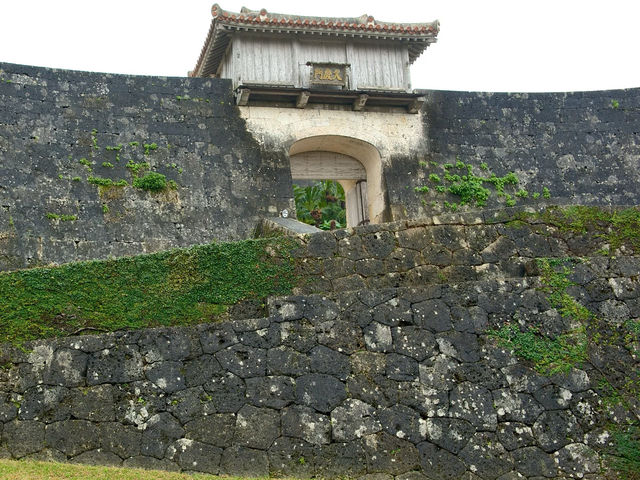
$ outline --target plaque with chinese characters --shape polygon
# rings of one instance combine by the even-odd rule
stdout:
[[[346,65],[334,64],[310,64],[311,68],[311,74],[310,83],[313,85],[328,85],[345,86],[347,85],[346,72]]]

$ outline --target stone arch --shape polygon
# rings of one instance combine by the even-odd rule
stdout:
[[[362,180],[366,181],[366,212],[370,223],[378,223],[383,222],[386,208],[382,182],[382,163],[380,153],[372,144],[356,138],[338,135],[318,135],[300,139],[294,143],[289,150],[293,178],[303,178],[305,168],[309,175],[325,172],[317,178],[338,180],[344,188],[347,195],[347,222],[349,226],[354,226],[354,220],[353,208],[359,208],[356,203],[359,188],[363,185]]]

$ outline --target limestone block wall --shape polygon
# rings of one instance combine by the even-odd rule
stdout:
[[[640,259],[637,248],[626,244],[614,250],[605,235],[597,235],[592,231],[577,232],[536,216],[523,217],[520,209],[507,210],[460,214],[445,214],[414,221],[403,221],[324,232],[297,238],[301,248],[295,253],[300,257],[298,274],[301,280],[297,293],[341,292],[347,290],[394,288],[402,286],[433,284],[446,284],[487,279],[521,278],[538,275],[537,258],[593,257],[593,261],[635,275],[640,271]],[[594,283],[587,288],[599,289],[599,281],[592,277]],[[611,249],[612,260],[601,253]],[[632,281],[633,288],[640,288],[637,278]],[[525,220],[513,220],[520,217]]]
[[[4,346],[1,351],[0,390],[0,452],[4,457],[44,459],[241,475],[313,476],[326,477],[383,474],[383,478],[423,480],[522,478],[599,478],[603,452],[612,449],[613,438],[609,423],[632,420],[624,409],[603,406],[602,374],[622,375],[638,367],[638,361],[627,349],[607,344],[581,366],[561,375],[543,376],[498,343],[488,332],[513,320],[515,315],[556,334],[569,330],[534,279],[493,281],[349,292],[331,296],[309,295],[272,299],[270,317],[185,328],[160,329],[36,342],[24,351]],[[602,311],[638,312],[638,290],[613,289],[592,292],[591,301]],[[624,284],[624,274],[598,264],[584,267],[578,288],[587,295],[586,279],[597,278],[605,285]]]
[[[513,170],[521,181],[519,187],[534,193],[548,187],[551,195],[550,199],[516,198],[519,205],[565,204],[605,205],[636,205],[640,203],[639,177],[640,171],[640,89],[564,93],[491,93],[436,91],[424,91],[427,100],[423,108],[424,136],[428,143],[428,155],[416,151],[413,155],[392,157],[384,174],[394,219],[420,217],[443,208],[444,200],[455,202],[457,198],[436,193],[428,177],[431,172],[443,175],[442,169],[434,166],[459,161],[473,165],[476,175],[494,174],[501,176]],[[431,186],[431,193],[415,195],[414,186]],[[488,205],[504,204],[504,199],[493,195]],[[486,170],[479,168],[486,163]]]
[[[76,260],[128,255],[219,240],[250,238],[259,218],[275,216],[284,208],[291,209],[292,190],[287,157],[273,152],[267,154],[248,133],[235,105],[228,80],[146,77],[55,70],[0,63],[0,270]],[[176,188],[155,193],[132,187],[133,178],[151,170],[176,183]],[[108,182],[126,182],[128,186],[109,186]]]

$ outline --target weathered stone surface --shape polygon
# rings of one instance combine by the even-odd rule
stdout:
[[[377,305],[373,309],[373,319],[377,322],[381,324],[394,327],[399,325],[402,322],[413,323],[411,305],[409,301],[399,298],[392,298],[385,302]]]
[[[323,445],[317,448],[315,464],[316,466],[316,475],[320,477],[328,478],[340,475],[356,476],[365,473],[367,466],[367,459],[361,441],[355,441],[346,443],[334,443],[327,445]]]
[[[381,423],[374,416],[375,409],[370,405],[356,399],[348,399],[331,412],[331,417],[332,435],[333,439],[339,442],[346,442],[358,439],[366,435],[379,432],[382,428]]]
[[[70,408],[75,418],[80,419],[94,421],[115,421],[114,387],[110,385],[99,385],[97,386],[88,388],[81,391],[75,391],[71,396],[71,403]]]
[[[363,245],[368,254],[375,258],[387,258],[395,248],[396,243],[395,236],[392,232],[379,231],[371,234],[365,235],[362,238]]]
[[[209,396],[202,387],[195,387],[178,391],[167,398],[167,411],[177,418],[183,424],[194,418],[202,415],[206,415],[215,410],[215,405],[209,401]]]
[[[191,439],[223,448],[228,447],[232,445],[235,434],[236,416],[230,413],[216,414],[199,417],[192,420],[184,425],[185,437]]]
[[[582,443],[572,443],[565,446],[557,452],[554,456],[561,472],[573,478],[581,478],[586,475],[600,472],[600,464],[598,455],[593,449]]]
[[[22,459],[27,460],[39,462],[56,462],[63,463],[67,460],[67,456],[58,450],[46,448],[39,451],[22,457]],[[11,455],[8,450],[2,449],[2,458],[10,459]]]
[[[435,299],[437,300],[430,300],[412,305],[412,309],[414,313],[416,324],[433,332],[443,332],[452,329],[452,322],[450,309],[444,301]]]
[[[281,339],[283,346],[290,348],[298,352],[305,353],[315,346],[317,345],[315,326],[310,322],[302,320],[304,321],[288,322],[281,323]],[[327,312],[323,310],[322,312]]]
[[[375,322],[373,322],[364,329],[364,339],[367,350],[375,352],[388,352],[392,350],[393,340],[391,331],[391,327]]]
[[[475,362],[479,360],[479,350],[477,342],[477,335],[458,331],[442,333],[437,335],[436,339],[440,352],[446,355],[457,359],[462,362]]]
[[[508,389],[493,390],[494,405],[498,416],[498,420],[503,421],[511,421],[520,422],[532,425],[545,408],[535,401],[532,396],[524,393],[513,392]]]
[[[69,456],[75,456],[87,451],[99,448],[101,444],[98,425],[84,420],[68,420],[47,425],[45,429],[45,442],[47,446],[58,449]]]
[[[235,344],[239,341],[235,332],[229,324],[210,326],[201,333],[200,340],[203,351],[209,354],[213,354],[219,351],[227,348]]]
[[[103,383],[125,383],[143,379],[143,368],[142,357],[136,347],[128,345],[117,346],[112,349],[106,349],[91,355],[88,361],[87,370],[87,384],[92,385]]]
[[[240,476],[257,476],[266,477],[269,472],[269,460],[267,452],[239,446],[234,446],[224,450],[221,461],[220,470],[229,475]]]
[[[260,218],[290,207],[292,192],[288,161],[284,153],[265,152],[246,130],[246,126],[237,109],[227,80],[145,77],[54,70],[2,63],[3,79],[0,98],[3,129],[1,142],[4,160],[3,182],[12,192],[0,195],[3,210],[14,218],[0,268],[4,269],[135,254],[220,240],[244,239],[251,236]],[[117,199],[101,195],[98,188],[86,181],[88,174],[131,181],[131,175],[117,153],[138,163],[146,161],[156,170],[180,185],[168,198],[125,187]],[[78,214],[77,221],[61,222],[46,218],[47,211]],[[78,164],[79,158],[90,158],[95,173]],[[145,152],[141,145],[146,142],[158,145],[155,150]],[[105,151],[107,145],[121,145],[121,151]],[[100,209],[104,201],[111,209],[106,214]],[[31,165],[31,172],[26,174],[23,165]],[[102,167],[102,162],[111,162],[112,168]],[[190,100],[206,98],[209,102]],[[77,175],[81,181],[70,181]],[[26,84],[18,78],[28,79]]]
[[[514,422],[501,422],[498,424],[497,431],[498,439],[505,449],[510,451],[522,447],[526,447],[534,445],[535,441],[531,427],[522,423]]]
[[[337,320],[335,321],[326,321],[316,327],[318,343],[341,353],[351,354],[363,348],[364,346],[364,340],[362,331],[357,325],[344,321]]]
[[[314,462],[315,458],[314,449],[312,445],[302,440],[288,437],[279,437],[273,444],[268,453],[269,463],[270,475],[280,477],[284,476],[300,478],[309,478],[313,476],[315,468]]]
[[[280,409],[292,403],[295,399],[295,383],[290,377],[278,376],[270,376],[266,377],[260,377],[250,378],[246,380],[247,389],[245,394],[255,406],[261,406]]]
[[[466,446],[460,451],[459,456],[471,469],[475,473],[481,478],[494,479],[508,472],[513,468],[513,464],[509,456],[502,445],[497,440],[495,434],[483,432],[484,433],[475,433],[469,440]]]
[[[320,344],[309,352],[309,356],[311,363],[311,371],[317,373],[331,374],[343,381],[347,378],[351,371],[350,363],[348,356],[326,347]]]
[[[45,445],[45,427],[42,423],[34,421],[22,421],[14,420],[5,424],[2,433],[3,442],[11,454],[15,458],[20,458],[26,455],[40,451]]]
[[[266,450],[271,446],[275,439],[280,436],[280,414],[276,410],[268,408],[258,408],[251,405],[245,405],[237,414],[234,443],[241,446],[255,449]]]
[[[296,382],[296,396],[297,400],[300,404],[309,406],[323,413],[328,413],[346,398],[345,385],[334,377],[324,374],[310,374],[298,378]]]
[[[114,422],[100,424],[100,436],[101,440],[100,445],[103,451],[110,452],[124,459],[140,455],[140,446],[142,435],[142,431],[134,427]]]
[[[290,348],[281,346],[281,347],[269,349],[267,353],[267,373],[271,375],[285,375],[296,376],[305,374],[310,372],[310,360],[308,356]]]
[[[242,378],[262,376],[266,373],[266,350],[260,349],[238,344],[227,348],[215,354],[216,358],[224,369],[233,373]]]
[[[407,356],[392,353],[387,355],[386,372],[387,377],[393,380],[404,381],[413,381],[419,376],[419,366],[417,361]]]
[[[43,379],[45,384],[71,387],[85,384],[88,355],[81,351],[70,349],[59,349],[54,353],[50,363],[46,367],[44,372]]]
[[[168,331],[162,335],[160,332],[147,333],[143,333],[138,343],[141,347],[140,352],[147,363],[153,363],[159,361],[181,361],[187,359],[192,352],[196,354],[200,353],[200,345],[194,343],[191,337],[187,336],[185,332]]]
[[[553,452],[572,442],[580,439],[582,432],[575,418],[572,413],[564,410],[555,410],[543,412],[533,425],[533,432],[537,442],[544,451],[549,452]]]
[[[137,456],[126,459],[123,463],[123,467],[128,468],[135,468],[151,470],[179,471],[180,467],[175,463],[169,460],[154,458],[156,457],[141,456]]]
[[[78,455],[71,459],[72,464],[73,463],[92,465],[121,466],[122,464],[122,459],[113,453],[96,450],[92,450]]]
[[[161,413],[153,416],[147,422],[141,440],[141,447],[140,451],[143,456],[151,456],[159,459],[163,458],[168,447],[176,440],[180,438],[184,435],[184,430],[178,421],[170,413]]]
[[[377,416],[384,431],[401,439],[405,439],[415,444],[419,443],[424,440],[427,430],[425,422],[416,411],[404,405],[396,405],[383,409],[379,412]]]
[[[171,460],[176,461],[183,470],[190,471],[214,474],[218,473],[222,453],[222,449],[203,443],[188,439],[178,439],[170,449],[168,456]]]
[[[450,390],[456,382],[453,374],[458,367],[459,363],[455,360],[443,354],[439,355],[426,360],[419,365],[419,374],[420,382],[429,388],[436,390]]]
[[[329,232],[323,232],[321,233],[317,233],[311,236],[307,248],[309,255],[317,257],[328,258],[333,256],[337,248],[337,241],[334,235]]]
[[[170,393],[185,389],[185,380],[183,372],[183,366],[181,362],[166,361],[168,362],[160,362],[153,364],[146,370],[145,374],[147,378],[165,392]]]
[[[377,434],[364,436],[364,447],[367,460],[367,470],[372,473],[379,472],[385,472],[394,475],[405,473],[416,469],[420,463],[418,449],[410,442],[382,432]]]
[[[453,388],[450,397],[451,407],[450,411],[452,416],[456,418],[461,418],[470,422],[476,427],[485,430],[495,431],[497,424],[497,416],[491,394],[487,389],[468,383],[463,383]]]
[[[539,448],[534,446],[531,446],[518,449],[512,452],[515,468],[523,475],[527,477],[540,476],[549,477],[553,477],[557,475],[558,471],[557,467],[552,456]]]
[[[327,416],[317,412],[309,407],[296,405],[282,409],[282,416],[281,421],[283,435],[296,438],[302,439],[309,443],[314,445],[329,444],[331,441],[331,421]]]
[[[393,344],[395,347],[395,352],[412,358],[420,362],[437,354],[438,348],[435,338],[432,333],[418,327],[411,326],[393,328],[392,332],[393,338]]]
[[[217,360],[212,355],[202,355],[192,360],[185,362],[182,370],[186,387],[192,387],[202,385],[211,380],[213,377],[220,376],[223,372],[222,368]]]
[[[448,418],[428,418],[425,422],[427,440],[436,445],[454,454],[458,453],[466,446],[474,431],[474,427],[467,420]]]
[[[456,379],[460,382],[469,382],[477,384],[481,384],[490,390],[494,391],[505,387],[507,383],[505,376],[500,370],[490,365],[487,361],[482,360],[474,363],[463,363],[459,365],[455,372]]]
[[[295,297],[292,308],[270,317],[233,321],[212,326],[177,328],[175,345],[166,328],[101,336],[102,340],[66,339],[38,343],[29,354],[0,352],[7,367],[0,369],[0,456],[132,465],[197,472],[293,475],[305,478],[333,475],[366,476],[366,480],[382,480],[394,475],[409,480],[461,480],[578,477],[595,478],[600,460],[616,450],[608,423],[626,421],[630,416],[621,405],[603,410],[601,371],[615,381],[633,371],[637,363],[624,346],[613,343],[593,349],[583,367],[546,378],[485,332],[513,321],[510,311],[516,307],[521,323],[540,326],[541,334],[558,335],[573,327],[546,301],[537,279],[504,279],[433,287],[407,287]],[[57,351],[80,351],[88,357],[86,379],[69,386],[43,384],[44,374]],[[419,311],[428,302],[451,313],[449,319],[436,329]],[[587,283],[610,274],[609,260],[582,275]],[[498,291],[494,312],[487,315],[477,302],[489,302]],[[467,238],[457,247],[447,239],[454,253],[466,248]],[[581,286],[574,289],[581,301],[589,301]],[[403,222],[385,227],[389,232],[406,227]],[[344,235],[370,235],[369,230]],[[513,237],[518,249],[523,239]]]
[[[428,472],[429,478],[436,480],[457,480],[463,475],[467,468],[463,461],[453,454],[440,448],[433,444],[428,442],[422,442],[417,446],[420,457],[420,461],[423,471]]]
[[[565,409],[569,407],[573,395],[570,390],[560,387],[557,385],[547,385],[533,392],[536,399],[543,408],[551,410],[558,409]]]
[[[215,405],[215,409],[219,412],[227,413],[228,412],[237,412],[244,404],[246,400],[245,397],[246,386],[244,380],[230,373],[222,377],[214,378],[205,384],[204,389],[210,397],[211,402]]]
[[[361,374],[369,376],[376,375],[380,375],[384,373],[386,369],[386,355],[380,353],[376,353],[365,351],[357,352],[350,356],[351,368],[352,372],[357,375]]]

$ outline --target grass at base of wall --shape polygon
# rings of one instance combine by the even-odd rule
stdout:
[[[190,474],[151,470],[132,469],[96,466],[77,465],[47,462],[0,460],[0,477],[4,480],[84,480],[88,479],[99,480],[222,480],[241,480],[241,477],[222,477],[205,474]]]
[[[111,260],[80,262],[51,267],[0,273],[0,342],[11,342],[17,344],[33,339],[68,335],[85,331],[98,332],[161,326],[195,324],[213,320],[231,305],[243,300],[260,300],[270,295],[289,294],[294,284],[294,261],[290,255],[292,240],[284,237],[212,244]]]

